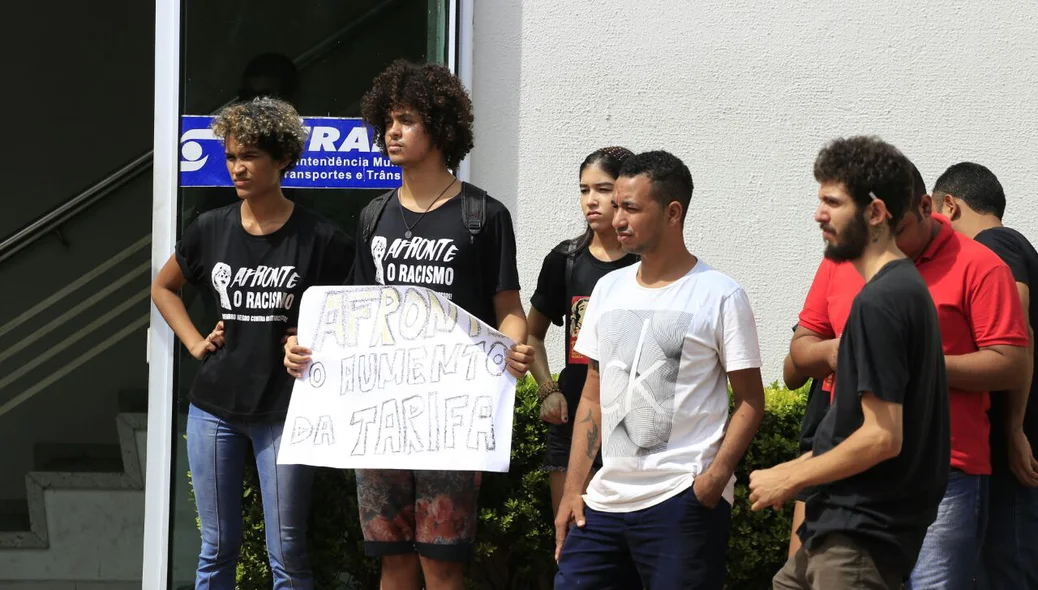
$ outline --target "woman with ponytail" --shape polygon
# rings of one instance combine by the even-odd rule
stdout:
[[[633,152],[621,147],[607,147],[596,151],[586,157],[579,169],[580,205],[588,226],[581,236],[561,242],[545,257],[528,317],[529,343],[535,351],[531,372],[539,386],[538,395],[542,402],[541,417],[549,426],[544,469],[550,472],[553,513],[557,511],[562,495],[569,456],[573,429],[572,424],[586,376],[588,359],[573,350],[580,328],[584,310],[596,283],[606,274],[634,263],[639,257],[623,252],[612,224],[614,184],[622,164]],[[556,383],[551,374],[543,340],[551,323],[565,327],[565,366]],[[593,472],[601,466],[601,456],[595,459]]]

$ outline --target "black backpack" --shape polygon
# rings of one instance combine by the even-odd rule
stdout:
[[[575,261],[584,248],[577,248],[580,244],[582,237],[577,237],[565,241],[554,248],[554,251],[565,256],[566,262],[565,270],[564,287],[568,289],[571,283],[572,274]]]
[[[575,260],[587,246],[579,247],[582,240],[582,236],[567,240],[561,243],[552,250],[565,256],[566,260],[564,285],[567,289],[571,283]]]
[[[470,234],[470,243],[474,243],[475,238],[480,232],[485,222],[486,216],[486,202],[487,194],[484,190],[467,183],[465,183],[459,196],[462,200],[462,223],[468,230]],[[397,188],[382,194],[372,200],[370,204],[363,209],[360,215],[359,226],[361,230],[361,241],[364,245],[369,242],[389,200],[396,194]]]

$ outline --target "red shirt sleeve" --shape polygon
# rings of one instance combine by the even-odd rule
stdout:
[[[1008,266],[1002,263],[980,274],[968,288],[968,316],[977,347],[982,348],[998,345],[1005,345],[1026,347],[1029,343],[1028,331],[1015,281]]]
[[[834,338],[835,334],[829,317],[828,302],[829,285],[834,265],[831,261],[823,258],[812,283],[803,308],[799,316],[799,325],[820,335],[827,338]]]

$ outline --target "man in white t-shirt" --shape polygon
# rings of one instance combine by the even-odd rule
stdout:
[[[758,427],[765,408],[758,339],[753,314],[745,292],[735,281],[694,257],[684,244],[683,227],[693,188],[691,174],[682,161],[667,152],[657,151],[632,156],[625,162],[615,185],[614,226],[624,249],[641,255],[641,262],[609,274],[599,281],[590,299],[575,350],[591,359],[577,414],[564,494],[556,520],[558,572],[554,588],[670,589],[674,588],[723,589],[735,469]],[[601,445],[603,465],[581,497],[581,489]],[[736,408],[729,423],[727,382],[731,382]]]

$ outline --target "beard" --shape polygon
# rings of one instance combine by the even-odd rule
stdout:
[[[837,263],[853,260],[861,257],[867,245],[868,239],[868,228],[863,215],[856,215],[845,229],[834,236],[840,242],[827,243],[824,253],[825,258]]]

